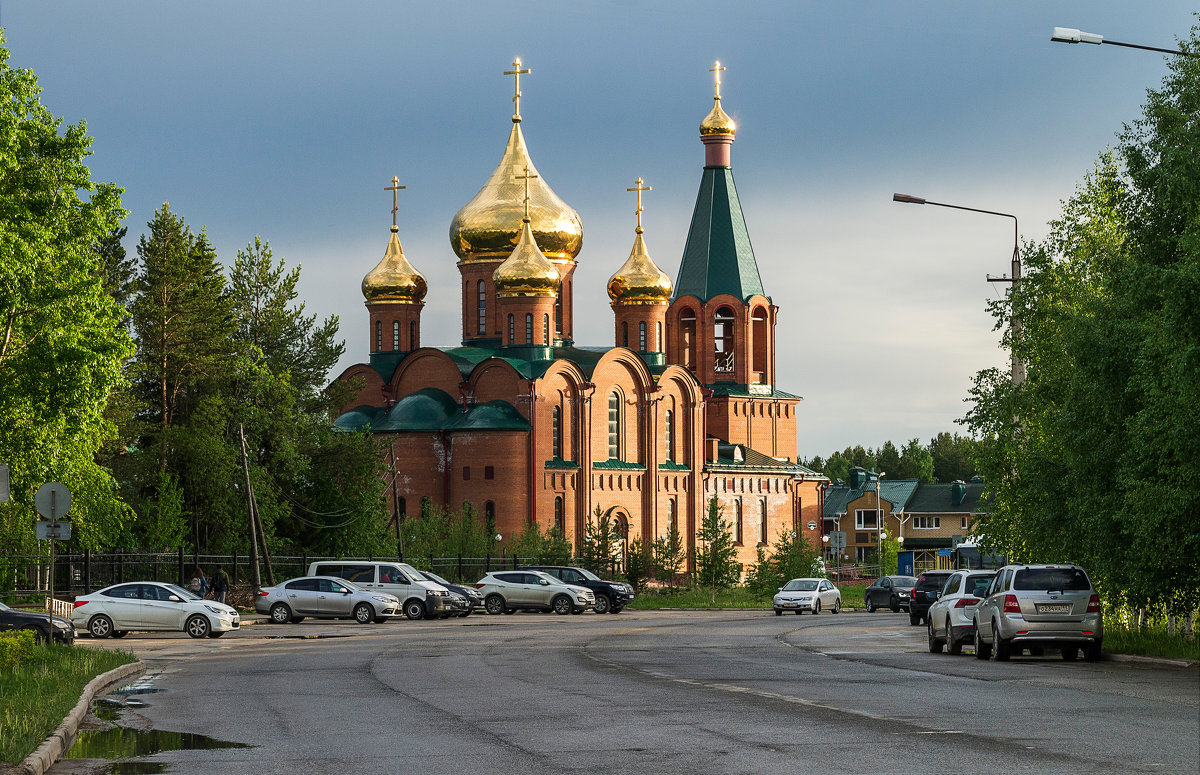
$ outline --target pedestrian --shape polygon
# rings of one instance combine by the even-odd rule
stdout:
[[[229,585],[229,579],[224,569],[219,567],[215,573],[213,579],[212,588],[214,595],[214,599],[218,602],[225,603],[227,593]]]
[[[196,566],[193,571],[193,575],[189,583],[189,590],[203,599],[207,593],[209,584],[208,579],[200,567]]]

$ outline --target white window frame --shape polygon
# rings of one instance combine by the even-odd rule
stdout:
[[[920,516],[914,516],[912,520],[914,529],[923,530],[929,530],[940,529],[940,516],[934,516],[922,515]]]
[[[878,530],[880,509],[857,509],[855,512],[855,530]],[[867,514],[872,517],[872,524],[866,525],[864,518]]]

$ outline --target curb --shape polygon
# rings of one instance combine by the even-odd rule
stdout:
[[[1183,669],[1195,667],[1200,663],[1194,660],[1151,657],[1105,652],[1104,661],[1110,661],[1161,667],[1179,668]]]
[[[146,665],[139,660],[102,674],[93,679],[84,687],[80,699],[53,733],[32,753],[16,766],[8,770],[6,775],[43,775],[75,741],[80,723],[88,711],[94,697],[103,693],[114,686],[146,671]]]

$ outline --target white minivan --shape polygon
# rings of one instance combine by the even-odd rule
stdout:
[[[408,619],[435,618],[446,618],[470,611],[468,600],[438,584],[426,580],[415,568],[407,563],[391,561],[325,560],[312,562],[308,569],[308,576],[331,576],[347,580],[365,589],[375,589],[393,594],[402,601],[404,614]]]

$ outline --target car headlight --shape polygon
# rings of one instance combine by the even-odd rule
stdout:
[[[429,590],[428,594],[432,596],[439,597],[447,597],[450,593],[446,590]]]
[[[205,604],[204,608],[211,612],[215,614],[219,614],[228,615],[228,612],[210,605]]]
[[[396,598],[388,596],[373,596],[373,599],[379,602],[384,603],[391,603]]]

